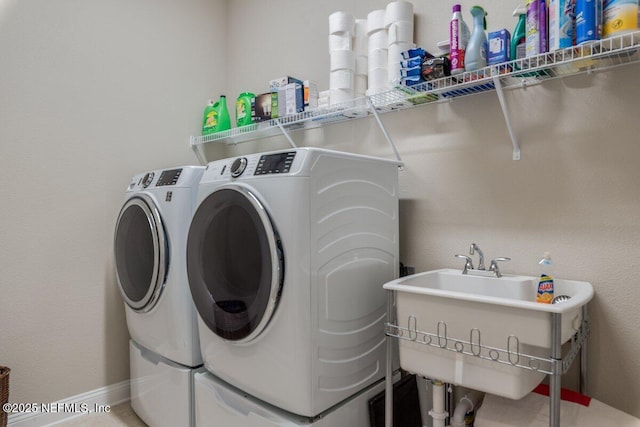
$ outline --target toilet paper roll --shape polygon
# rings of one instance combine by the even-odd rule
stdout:
[[[368,53],[368,36],[366,35],[363,37],[354,37],[353,40],[353,45],[352,50],[357,54],[355,55],[366,56]]]
[[[383,8],[379,10],[375,10],[371,12],[367,15],[367,33],[369,34],[377,31],[386,30],[385,24],[385,20],[386,12]]]
[[[413,43],[413,38],[414,26],[413,21],[396,21],[391,24],[388,29],[388,44],[399,43],[406,43],[404,42]]]
[[[353,99],[353,89],[331,89],[330,100],[330,104],[333,105],[344,103],[349,101]]]
[[[329,17],[329,33],[334,34],[347,32],[353,34],[354,32],[355,20],[354,16],[348,13],[342,11],[338,11],[333,13]]]
[[[401,66],[399,61],[397,62],[388,62],[387,72],[388,74],[388,82],[392,85],[397,85],[400,83],[402,75],[401,74]]]
[[[382,30],[377,32],[369,33],[368,44],[368,49],[370,53],[372,50],[381,49],[386,49],[388,46],[388,35],[387,31]]]
[[[369,67],[368,55],[361,55],[356,57],[355,70],[355,74],[361,74],[366,75],[367,71]]]
[[[353,39],[351,33],[343,32],[345,33],[329,34],[329,52],[335,51],[342,50],[352,50],[353,45],[352,43]]]
[[[330,71],[345,69],[355,71],[355,53],[350,50],[336,50],[330,52]]]
[[[413,3],[406,1],[395,1],[387,4],[385,12],[385,16],[384,25],[387,29],[393,22],[400,21],[413,21]]]
[[[387,85],[388,86],[384,86],[372,88],[367,89],[366,94],[368,96],[370,96],[382,93],[387,91],[391,89],[391,87]],[[376,109],[378,109],[377,106]]]
[[[369,69],[368,74],[368,89],[384,88],[385,89],[389,87],[388,79],[388,75],[387,68],[385,67],[383,68],[377,68]]]
[[[403,51],[406,51],[415,47],[415,44],[406,42],[401,43],[395,43],[388,46],[388,59],[389,63],[399,62],[403,59],[402,54]]]
[[[354,77],[354,97],[361,97],[365,95],[368,87],[368,79],[367,75],[363,74],[356,74]]]
[[[379,68],[386,68],[388,65],[388,49],[376,49],[369,52],[368,59],[368,69]]]
[[[366,37],[368,32],[368,26],[367,28],[368,23],[367,19],[357,19],[355,20],[354,31],[354,36],[357,37]]]
[[[349,70],[343,69],[335,70],[330,72],[330,90],[337,89],[346,89],[353,90],[354,86],[354,72]]]

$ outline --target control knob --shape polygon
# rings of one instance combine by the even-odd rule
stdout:
[[[230,170],[231,176],[235,178],[240,176],[244,171],[246,168],[247,164],[247,160],[245,157],[241,157],[234,160]]]
[[[145,174],[142,180],[142,185],[145,189],[146,188],[152,183],[154,177],[154,173],[153,172],[149,172]]]

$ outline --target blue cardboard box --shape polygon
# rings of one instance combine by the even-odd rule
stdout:
[[[488,36],[487,63],[489,65],[499,64],[510,60],[510,35],[509,31],[505,29],[501,29],[501,30],[490,32]]]

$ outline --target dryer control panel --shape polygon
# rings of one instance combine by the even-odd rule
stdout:
[[[290,171],[293,160],[296,154],[295,150],[290,152],[286,152],[271,154],[264,154],[260,156],[254,175],[258,175],[282,173],[287,173]]]
[[[180,176],[182,172],[182,169],[173,169],[171,170],[164,170],[161,174],[157,181],[156,186],[176,185]]]

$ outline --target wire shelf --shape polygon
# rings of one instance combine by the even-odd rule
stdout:
[[[308,129],[329,124],[370,116],[371,105],[380,113],[402,110],[425,104],[449,101],[455,98],[496,90],[522,88],[548,80],[608,69],[622,65],[640,62],[640,30],[587,44],[568,48],[486,67],[478,70],[425,82],[412,86],[398,86],[390,90],[367,97],[358,98],[326,108],[294,114],[204,136],[192,136],[190,143],[193,149],[204,144],[215,143],[235,144],[278,135],[287,130]]]

